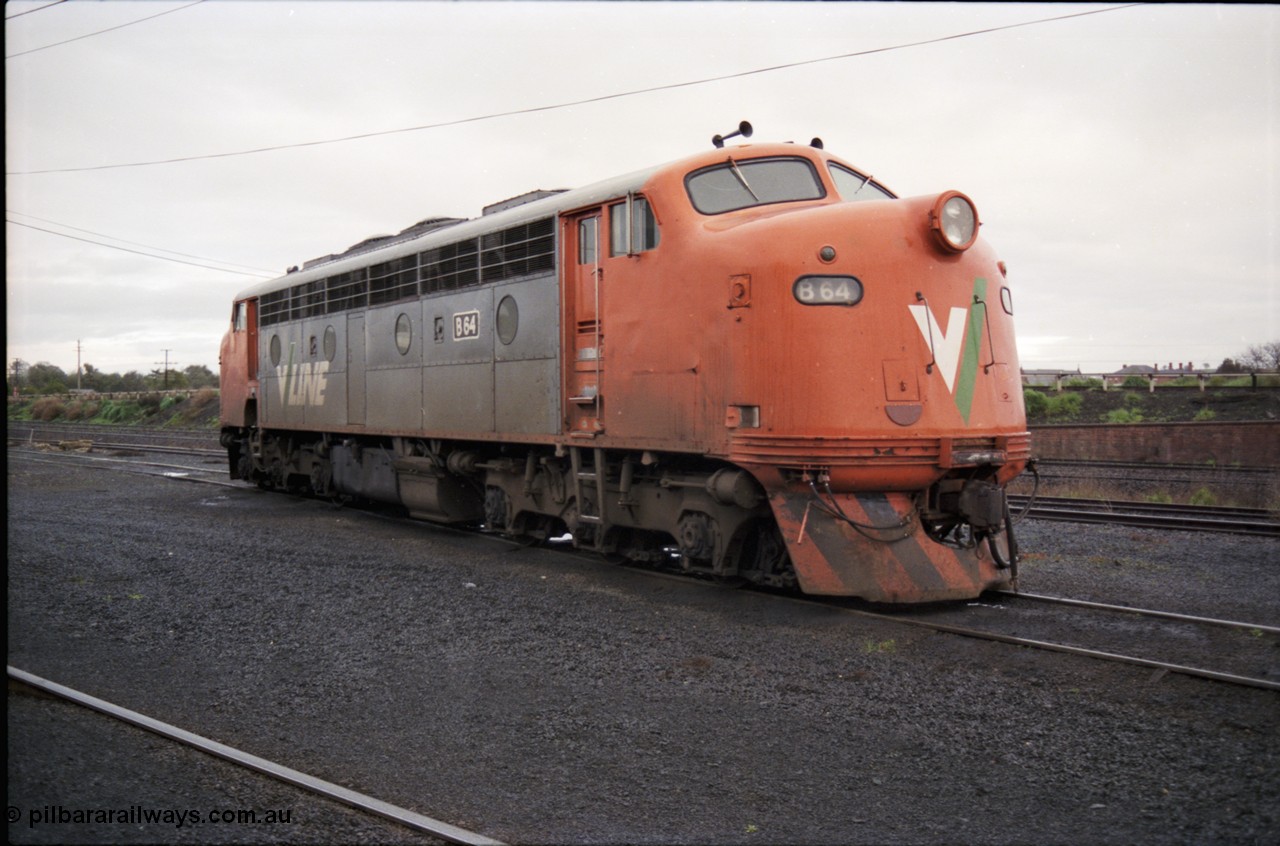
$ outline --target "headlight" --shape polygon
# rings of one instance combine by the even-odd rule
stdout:
[[[955,191],[948,191],[938,197],[930,213],[930,226],[942,247],[953,252],[961,252],[972,246],[976,239],[979,225],[978,215],[972,202],[964,195]]]

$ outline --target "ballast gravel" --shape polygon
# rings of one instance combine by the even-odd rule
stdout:
[[[1280,837],[1280,695],[1276,693],[938,633],[758,593],[667,578],[549,549],[538,549],[289,496],[133,474],[13,447],[9,452],[8,664],[379,799],[509,843],[874,844],[1269,843]],[[412,832],[265,781],[79,709],[10,688],[8,718],[9,842],[430,842]],[[1280,541],[1026,521],[1020,526],[1023,590],[1280,624]],[[173,824],[31,823],[31,813],[57,808],[88,811],[135,806],[156,809],[293,810],[287,826],[262,822]]]

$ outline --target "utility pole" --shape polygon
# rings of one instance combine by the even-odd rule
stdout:
[[[77,392],[81,391],[81,373],[82,369],[81,364],[81,353],[82,349],[80,340],[77,340]]]
[[[165,361],[162,363],[157,361],[157,364],[163,364],[164,369],[163,372],[163,390],[168,390],[168,376],[170,369],[169,357],[170,349],[166,349],[162,351],[165,353]]]

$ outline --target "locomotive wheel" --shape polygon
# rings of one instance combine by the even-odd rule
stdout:
[[[743,528],[734,539],[726,556],[739,576],[748,582],[779,587],[793,587],[796,583],[796,577],[786,550],[785,542],[775,521],[771,519],[759,519]]]

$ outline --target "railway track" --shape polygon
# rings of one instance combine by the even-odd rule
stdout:
[[[892,613],[846,608],[851,613],[958,635],[1069,654],[1155,670],[1157,675],[1172,673],[1251,687],[1280,691],[1280,664],[1276,657],[1280,642],[1280,626],[1206,617],[1059,597],[1003,591],[960,605]],[[1021,633],[1028,629],[1038,632],[1034,637]],[[1048,641],[1042,631],[1053,631]]]
[[[89,709],[119,721],[138,727],[185,747],[191,748],[319,796],[336,801],[363,812],[386,819],[451,843],[468,844],[472,846],[502,846],[501,842],[318,778],[202,736],[8,665],[7,674],[10,681]]]
[[[94,448],[109,450],[122,450],[133,449],[157,452],[226,455],[225,450],[219,447],[219,431],[207,429],[177,428],[151,428],[139,426],[106,425],[9,420],[7,426],[8,443],[47,444],[90,442]]]
[[[1036,497],[1033,502],[1027,495],[1009,495],[1010,507],[1016,514],[1026,510],[1026,516],[1036,519],[1082,523],[1116,524],[1136,527],[1181,530],[1221,532],[1280,537],[1280,523],[1272,513],[1264,509],[1198,506],[1130,501],[1096,500],[1056,497]]]
[[[1081,474],[1096,475],[1100,474],[1119,475],[1127,478],[1148,473],[1160,475],[1174,481],[1199,481],[1227,476],[1254,477],[1268,477],[1278,472],[1280,468],[1268,467],[1253,467],[1205,464],[1103,461],[1091,461],[1075,459],[1049,459],[1038,459],[1041,477],[1075,476]]]
[[[1280,653],[1280,628],[1272,624],[1234,621],[1056,597],[1008,592],[983,596],[982,600],[916,609],[877,611],[858,601],[779,594],[778,598],[839,608],[847,613],[953,634],[1153,669],[1157,674],[1174,673],[1220,682],[1280,691],[1280,667],[1274,657]],[[60,454],[56,457],[30,456],[28,460],[77,460],[118,472],[140,472],[198,483],[249,489],[247,485],[218,478],[219,472],[196,467],[89,455]],[[641,570],[659,577],[703,581],[694,577],[662,570]],[[1047,617],[1044,609],[1069,609],[1072,616],[1059,619]],[[487,540],[521,546],[515,542],[488,535]],[[572,549],[564,554],[588,556]],[[1048,640],[1045,631],[1054,632]]]

